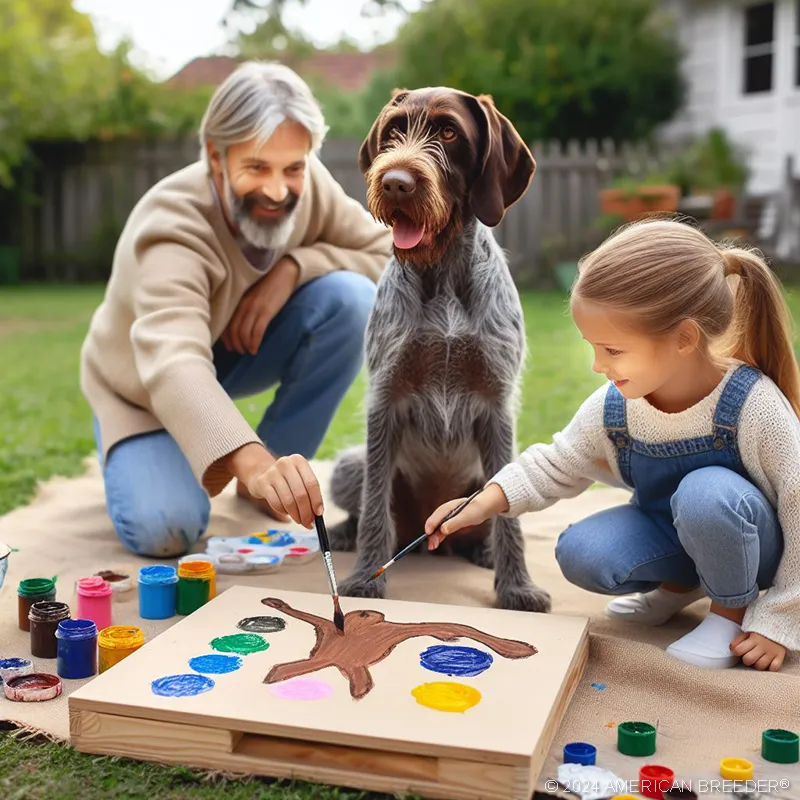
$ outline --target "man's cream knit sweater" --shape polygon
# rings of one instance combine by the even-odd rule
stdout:
[[[116,443],[130,436],[167,429],[186,456],[198,480],[213,497],[233,478],[218,461],[241,446],[261,440],[217,381],[211,346],[223,333],[244,293],[264,275],[250,264],[238,246],[215,199],[204,164],[199,161],[161,180],[140,199],[127,221],[117,246],[104,300],[93,316],[81,353],[80,385],[99,424],[104,457]],[[303,195],[298,205],[295,230],[284,251],[275,252],[275,260],[287,254],[299,264],[299,285],[337,269],[359,272],[377,282],[391,253],[391,232],[376,222],[359,203],[347,195],[318,158],[311,156]]]

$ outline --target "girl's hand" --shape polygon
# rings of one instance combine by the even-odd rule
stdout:
[[[509,506],[505,495],[500,487],[496,484],[490,484],[475,497],[461,512],[437,528],[441,522],[449,513],[467,498],[460,498],[449,501],[441,505],[430,515],[425,525],[425,532],[429,535],[428,544],[428,550],[434,550],[448,536],[460,530],[480,524],[495,515],[508,510]]]
[[[782,666],[786,652],[786,648],[755,632],[742,632],[731,642],[730,647],[733,653],[741,657],[743,664],[762,670],[778,671]]]

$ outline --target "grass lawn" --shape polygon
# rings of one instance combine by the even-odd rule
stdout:
[[[94,450],[89,412],[78,388],[79,349],[93,310],[102,298],[101,287],[26,288],[0,289],[0,465],[0,515],[30,500],[38,482],[54,475],[73,475],[81,472],[81,460]],[[239,798],[296,798],[300,800],[366,797],[368,795],[309,785],[251,781],[209,780],[190,770],[137,763],[129,760],[88,757],[58,745],[18,740],[13,732],[0,731],[0,797],[10,800],[49,798],[90,800],[111,795],[122,798]],[[517,430],[520,448],[537,440],[549,441],[553,433],[565,425],[584,398],[602,381],[590,371],[589,348],[583,343],[565,312],[564,295],[527,293],[523,297],[530,351],[523,384],[523,406]],[[337,412],[318,457],[331,458],[340,447],[359,441],[363,433],[361,405],[365,383],[362,376],[354,385]],[[256,424],[270,398],[271,393],[238,402],[251,424]],[[800,317],[800,294],[794,292],[788,297],[796,320]]]

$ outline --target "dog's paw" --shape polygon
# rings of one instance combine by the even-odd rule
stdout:
[[[349,516],[344,521],[333,526],[328,531],[330,544],[333,551],[355,551],[356,545],[358,523],[356,518]]]
[[[381,576],[375,580],[370,580],[370,575],[365,573],[355,572],[338,585],[340,596],[358,597],[363,598],[384,599],[386,591],[386,580],[384,576]]]
[[[496,592],[498,606],[506,610],[525,611],[537,613],[548,613],[552,606],[551,594],[532,583],[526,583],[519,585],[498,585]]]

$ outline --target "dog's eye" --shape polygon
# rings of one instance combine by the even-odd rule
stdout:
[[[440,135],[442,140],[446,142],[454,141],[457,136],[457,133],[454,128],[448,126],[443,128]]]

